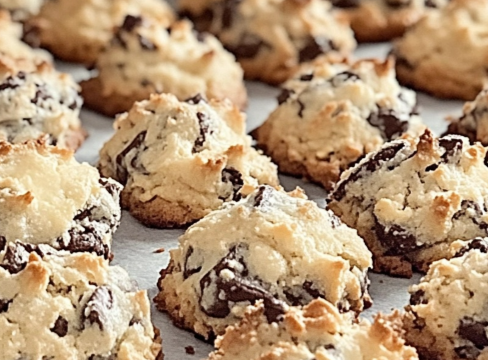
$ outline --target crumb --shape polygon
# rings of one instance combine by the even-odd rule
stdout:
[[[379,283],[383,284],[385,282],[383,280],[379,280]]]
[[[184,348],[186,349],[185,350],[187,354],[194,355],[195,353],[195,351],[193,347],[192,346],[188,346]]]
[[[165,252],[165,249],[164,248],[160,248],[155,250],[152,252],[157,254]]]

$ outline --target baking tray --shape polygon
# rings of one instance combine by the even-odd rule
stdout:
[[[142,289],[147,289],[151,300],[156,294],[159,271],[168,264],[169,250],[177,246],[177,240],[184,230],[159,230],[145,227],[132,218],[129,213],[124,211],[120,228],[114,236],[113,249],[115,256],[114,263],[125,268]],[[176,328],[167,315],[157,311],[153,304],[152,315],[154,323],[162,332],[165,360],[205,359],[212,350],[212,346],[196,338],[192,333]],[[389,312],[395,308],[402,308],[408,301],[407,287],[420,279],[418,273],[410,279],[394,278],[377,274],[370,274],[371,283],[370,292],[374,302],[374,306],[361,315],[370,318],[377,312]],[[108,140],[113,132],[112,119],[83,109],[81,115],[83,124],[90,136],[76,155],[77,159],[95,165],[98,159],[98,153],[104,142]],[[249,96],[249,105],[247,109],[247,130],[250,131],[260,125],[277,105],[275,98],[280,90],[260,83],[246,82]],[[418,100],[424,122],[437,134],[441,134],[446,128],[445,116],[460,115],[463,103],[458,101],[446,101],[435,99],[423,94],[418,94]],[[322,188],[288,176],[280,176],[282,186],[287,190],[291,190],[298,186],[302,187],[311,199],[323,205],[326,193]],[[390,50],[390,44],[360,45],[355,54],[355,58],[384,58]],[[88,72],[79,66],[57,62],[57,66],[59,70],[71,73],[78,80],[88,77]],[[195,355],[187,354],[185,350],[190,345],[195,351]],[[155,253],[154,251],[161,248],[166,250],[162,253]]]

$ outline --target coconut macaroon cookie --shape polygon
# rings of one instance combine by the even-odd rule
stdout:
[[[151,95],[150,100],[136,103],[130,111],[119,116],[114,125],[116,132],[101,150],[99,168],[102,175],[113,178],[125,185],[122,195],[122,206],[130,211],[134,217],[149,226],[162,227],[171,227],[185,225],[201,218],[227,201],[238,200],[241,196],[247,194],[260,184],[278,185],[277,171],[276,166],[267,158],[250,146],[251,138],[245,134],[245,115],[228,101],[220,102],[213,100],[208,102],[198,95],[183,102],[178,100],[173,94]]]
[[[121,186],[112,180],[101,178],[95,168],[87,164],[80,164],[74,158],[72,152],[49,146],[40,141],[31,141],[23,144],[13,145],[0,141],[0,265],[27,259],[28,253],[39,246],[46,252],[48,247],[73,252],[91,252],[106,258],[111,258],[111,244],[112,236],[119,224],[121,212],[118,204]]]
[[[5,360],[32,359],[113,359],[150,360],[161,359],[161,340],[150,319],[150,304],[146,292],[137,290],[126,272],[119,267],[110,267],[107,261],[92,254],[72,254],[62,252],[56,254],[40,256],[34,253],[30,254],[22,270],[13,273],[7,268],[0,265],[0,359]]]
[[[319,208],[314,202],[308,200],[302,191],[298,190],[288,194],[269,186],[262,186],[240,202],[227,204],[218,210],[214,211],[188,229],[179,240],[179,247],[171,252],[171,259],[168,268],[162,270],[159,282],[160,293],[155,300],[158,309],[168,312],[177,325],[191,330],[207,338],[223,334],[226,327],[239,321],[244,315],[246,306],[263,299],[265,308],[264,313],[268,319],[274,319],[285,311],[289,305],[305,305],[315,298],[325,298],[342,312],[351,311],[358,313],[371,305],[367,289],[369,283],[367,272],[371,264],[371,254],[356,231],[346,226],[330,212]]]
[[[113,29],[121,24],[127,14],[150,16],[168,25],[174,20],[174,13],[166,2],[159,0],[113,0],[109,1],[101,0],[57,0],[46,2],[38,15],[28,21],[28,26],[34,28],[42,46],[62,60],[76,62],[80,62],[91,65],[95,62],[98,54],[113,35]]]
[[[342,174],[341,179],[331,195],[329,206],[348,225],[358,230],[375,257],[375,269],[382,272],[404,276],[410,276],[413,268],[425,272],[432,261],[449,257],[449,245],[456,240],[468,240],[478,236],[486,236],[488,232],[488,168],[485,163],[486,149],[478,143],[470,146],[468,138],[453,135],[437,138],[428,130],[418,139],[410,138],[394,141],[386,144],[379,150],[370,154],[355,166]]]
[[[406,307],[405,325],[407,342],[416,347],[422,359],[431,360],[458,360],[462,359],[477,360],[487,359],[488,353],[488,312],[486,306],[488,299],[488,289],[486,285],[488,281],[488,242],[486,238],[478,238],[468,242],[457,242],[452,245],[453,258],[449,260],[441,260],[433,263],[427,274],[418,285],[414,285],[410,290],[411,295],[410,305]]]
[[[24,20],[33,15],[39,13],[41,7],[46,0],[0,0],[0,9],[4,9],[9,11],[12,15],[15,20]]]
[[[338,180],[341,173],[364,155],[379,148],[384,142],[397,138],[406,133],[415,135],[420,133],[424,127],[418,114],[415,93],[399,86],[395,78],[394,63],[391,58],[383,62],[375,60],[363,60],[353,63],[328,59],[304,66],[294,78],[285,83],[281,94],[278,98],[279,105],[262,126],[253,132],[259,147],[277,163],[281,172],[304,177],[318,183],[330,190]]]
[[[447,132],[449,134],[458,134],[463,135],[469,138],[471,142],[480,141],[484,146],[488,145],[488,86],[486,86],[478,95],[474,101],[465,103],[463,110],[463,115],[458,118],[451,118],[450,121]]]
[[[265,308],[262,303],[247,309],[244,318],[238,325],[229,327],[224,335],[216,341],[217,350],[208,356],[208,360],[260,360],[269,359],[292,360],[305,360],[314,359],[333,360],[337,359],[346,360],[419,360],[415,348],[405,345],[400,317],[397,312],[387,316],[378,314],[372,324],[367,320],[361,320],[354,323],[348,314],[340,314],[334,306],[322,299],[318,299],[303,307],[292,307],[287,310],[283,317],[275,322],[270,321],[265,315]]]
[[[212,35],[196,33],[188,21],[175,22],[169,29],[166,23],[141,17],[127,16],[109,45],[101,52],[96,64],[97,76],[82,83],[83,95],[88,106],[109,116],[129,110],[135,101],[145,100],[153,93],[171,93],[182,101],[199,93],[210,99],[221,99],[228,98],[236,105],[241,108],[245,107],[247,100],[246,91],[243,81],[243,71],[232,54],[228,53]]]
[[[30,61],[17,60],[0,55],[0,141],[5,141],[13,143],[20,143],[32,139],[36,139],[45,134],[47,143],[63,148],[69,148],[75,150],[82,144],[87,135],[81,124],[79,116],[83,101],[78,92],[79,88],[70,75],[57,72],[50,63],[43,62],[35,64]]]
[[[246,78],[260,80],[273,84],[284,82],[296,69],[299,64],[312,60],[320,55],[328,53],[338,53],[347,55],[353,51],[356,44],[351,30],[346,22],[340,21],[331,13],[331,4],[322,0],[297,1],[293,0],[245,0],[241,1],[209,0],[198,1],[190,0],[179,0],[181,12],[194,21],[198,30],[211,32],[219,38],[227,49],[234,53],[244,70]]]
[[[404,33],[407,28],[414,24],[427,14],[446,5],[449,0],[332,0],[332,4],[339,9],[339,13],[349,21],[354,32],[356,39],[361,42],[374,42],[387,41],[400,36]]]
[[[438,97],[468,100],[473,100],[482,89],[484,83],[488,78],[486,70],[488,66],[488,39],[486,35],[488,28],[488,0],[452,0],[446,7],[439,11],[430,13],[407,31],[403,38],[397,41],[394,45],[393,52],[397,58],[397,71],[400,82]]]

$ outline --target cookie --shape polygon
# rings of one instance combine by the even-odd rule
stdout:
[[[54,1],[46,1],[39,14],[28,21],[27,26],[38,35],[41,45],[47,49],[60,59],[66,61],[83,63],[91,65],[95,62],[100,51],[110,40],[113,34],[113,29],[121,24],[127,14],[151,16],[168,25],[174,20],[174,13],[166,2],[158,0],[113,0],[109,1],[99,0],[58,0]]]
[[[119,116],[115,123],[116,132],[101,150],[99,168],[102,175],[113,178],[125,185],[122,195],[122,206],[130,211],[133,216],[148,226],[161,227],[171,227],[180,226],[196,221],[226,202],[238,199],[260,184],[278,184],[277,171],[276,166],[267,158],[250,146],[251,138],[245,134],[245,116],[228,101],[220,102],[213,100],[208,102],[198,95],[182,103],[172,94],[151,95],[151,99],[136,103],[130,111]]]
[[[29,250],[40,246],[73,252],[91,252],[106,258],[111,258],[111,244],[112,236],[119,224],[121,213],[118,202],[121,186],[112,180],[101,178],[95,168],[85,163],[81,164],[74,159],[72,152],[47,145],[41,141],[31,141],[24,144],[13,145],[0,141],[0,264],[7,264],[13,260],[27,259]]]
[[[246,306],[264,300],[266,317],[271,318],[281,315],[289,305],[305,305],[315,298],[325,298],[342,312],[351,311],[358,313],[372,304],[367,290],[369,282],[367,272],[371,264],[371,255],[356,231],[346,226],[332,213],[321,209],[298,189],[288,194],[268,186],[261,186],[245,199],[225,206],[211,213],[188,229],[180,239],[178,249],[171,251],[170,265],[162,271],[158,285],[160,292],[155,301],[159,309],[169,313],[176,325],[189,329],[207,338],[223,334],[226,327],[237,322],[243,317]]]
[[[488,297],[488,291],[485,285],[488,278],[488,238],[478,238],[468,242],[458,242],[453,244],[452,249],[454,256],[451,260],[444,259],[433,263],[427,274],[418,285],[413,286],[410,290],[410,305],[406,307],[405,325],[407,341],[417,348],[421,359],[435,360],[486,359],[488,355],[488,314],[486,308]]]
[[[211,32],[218,37],[227,49],[234,53],[243,68],[247,79],[264,81],[274,85],[280,83],[290,77],[300,63],[310,61],[323,54],[336,53],[347,55],[353,51],[356,45],[352,32],[346,22],[338,20],[331,12],[331,4],[322,0],[299,1],[295,0],[244,0],[240,1],[224,0],[206,0],[202,1],[180,0],[179,5],[183,14],[194,21],[198,30]]]
[[[58,254],[40,256],[35,253],[28,254],[28,260],[23,269],[16,273],[11,273],[8,268],[0,267],[0,359],[5,360],[32,359],[121,359],[154,360],[161,357],[161,341],[150,320],[150,304],[146,292],[137,290],[126,272],[119,267],[110,267],[108,262],[92,254],[71,254],[63,252]]]
[[[216,341],[217,350],[209,355],[208,360],[260,360],[267,359],[300,360],[318,359],[331,360],[339,359],[344,360],[418,360],[415,349],[405,344],[401,327],[401,320],[398,312],[388,316],[377,314],[372,325],[367,319],[354,323],[349,315],[338,313],[336,308],[322,299],[318,299],[303,307],[290,307],[280,319],[275,322],[265,316],[265,306],[261,303],[246,310],[245,317],[238,325],[229,327],[224,335]]]
[[[482,89],[484,81],[488,79],[486,71],[488,64],[488,39],[485,35],[488,30],[488,0],[453,0],[445,7],[441,11],[431,12],[405,33],[404,37],[394,43],[393,52],[397,59],[396,68],[399,80],[403,84],[428,93],[436,97],[469,100],[473,100]]]
[[[75,150],[83,143],[87,134],[83,128],[79,117],[83,99],[78,95],[79,88],[70,75],[57,72],[51,64],[43,62],[36,65],[29,61],[16,60],[0,55],[0,140],[12,143],[20,143],[46,135],[46,141],[50,144],[63,148]]]
[[[46,52],[44,50],[34,49],[22,41],[23,33],[22,25],[13,21],[8,11],[0,10],[0,35],[1,39],[0,44],[0,55],[10,57],[14,59],[21,59],[27,61],[31,61],[35,63],[46,62],[52,62],[51,56]]]
[[[35,15],[39,12],[41,7],[46,0],[0,0],[0,9],[8,10],[12,15],[15,20],[20,21],[24,20],[31,16]]]
[[[466,103],[463,108],[463,115],[458,118],[449,118],[450,123],[446,134],[457,134],[465,136],[469,138],[471,142],[480,141],[484,146],[488,145],[488,87],[485,87],[478,95],[474,101]]]
[[[368,155],[356,165],[342,174],[341,179],[330,196],[330,208],[348,225],[358,230],[359,235],[363,237],[375,258],[374,270],[402,276],[411,276],[412,268],[425,272],[432,261],[449,257],[449,245],[456,240],[465,240],[488,235],[488,214],[487,210],[488,198],[488,168],[485,163],[487,150],[479,144],[470,145],[467,138],[454,135],[437,138],[428,130],[418,139],[410,138],[398,140],[385,144],[381,149]]]
[[[375,42],[388,41],[403,35],[406,30],[421,19],[427,14],[445,6],[448,0],[332,0],[333,4],[341,15],[349,21],[354,32],[356,39],[360,42]]]
[[[384,142],[397,138],[406,133],[419,134],[424,127],[418,114],[415,93],[399,86],[396,80],[393,59],[388,59],[383,62],[376,60],[364,60],[353,63],[329,60],[317,61],[312,65],[304,66],[294,78],[285,83],[281,93],[278,98],[278,106],[261,127],[252,133],[256,139],[259,147],[277,163],[281,172],[297,176],[302,176],[321,185],[330,191],[339,178],[340,174],[364,155],[381,147]]]
[[[210,35],[196,33],[188,21],[175,22],[169,29],[165,23],[140,17],[127,16],[110,43],[99,55],[96,65],[97,76],[81,84],[84,98],[88,106],[109,116],[129,110],[134,102],[147,99],[151,93],[171,93],[182,101],[199,93],[207,98],[222,99],[228,98],[240,108],[245,107],[247,100],[246,90],[243,81],[243,72],[233,55],[224,50],[220,42]]]

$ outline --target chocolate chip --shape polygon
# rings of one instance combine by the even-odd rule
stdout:
[[[244,184],[244,181],[241,173],[233,167],[229,167],[222,170],[221,181],[224,183],[230,183],[232,186],[232,201],[239,201],[241,198],[240,190]]]
[[[274,190],[271,187],[267,186],[260,186],[255,196],[254,197],[254,207],[265,207],[269,205],[270,203],[269,201],[271,197]]]
[[[483,207],[479,204],[473,201],[467,200],[463,200],[461,203],[461,209],[453,215],[453,220],[458,220],[464,217],[471,221],[475,224],[482,230],[488,233],[488,223],[482,220],[486,214],[487,210],[485,204]]]
[[[234,19],[234,14],[236,13],[236,9],[242,1],[243,0],[226,0],[223,2],[222,19],[222,29],[227,29],[231,27],[233,23]]]
[[[397,9],[409,6],[411,4],[411,0],[385,0],[386,3],[389,7]]]
[[[68,321],[61,316],[59,316],[55,323],[53,328],[49,329],[60,337],[63,337],[67,335],[68,331]]]
[[[376,235],[380,242],[386,249],[385,255],[393,256],[406,254],[419,248],[416,237],[400,226],[395,224],[387,228],[387,227],[380,223],[375,216],[375,223],[374,227]]]
[[[125,185],[128,179],[128,173],[126,164],[126,160],[125,158],[130,151],[134,149],[138,149],[143,143],[146,137],[147,131],[143,131],[136,136],[128,146],[124,148],[124,149],[116,158],[116,180]]]
[[[471,241],[467,242],[465,246],[458,251],[453,257],[461,257],[465,255],[467,253],[473,250],[477,250],[481,252],[482,253],[488,253],[488,241],[482,238],[476,238]]]
[[[378,111],[370,114],[367,120],[371,125],[379,129],[384,140],[389,141],[399,136],[407,131],[409,126],[409,114],[401,114],[392,109],[378,108]]]
[[[92,295],[90,297],[83,311],[83,322],[88,323],[92,325],[96,323],[101,331],[105,330],[104,329],[104,325],[108,320],[107,316],[108,316],[107,312],[113,307],[113,296],[112,291],[108,288],[104,286],[101,286],[96,288]]]
[[[135,28],[141,26],[143,23],[143,18],[139,16],[127,15],[124,20],[120,28],[121,29],[128,32],[132,32]]]
[[[6,245],[7,243],[7,239],[3,236],[0,235],[0,252],[5,250]]]
[[[330,211],[329,210],[328,215],[329,221],[331,225],[332,228],[334,229],[338,227],[342,224],[342,222],[340,218]]]
[[[284,289],[284,293],[289,303],[293,306],[301,306],[305,305],[309,303],[314,299],[321,298],[325,298],[325,295],[313,287],[313,283],[310,281],[305,281],[301,286],[297,286],[289,287]]]
[[[80,97],[76,97],[71,104],[67,107],[71,110],[75,110],[81,108],[81,99]]]
[[[480,353],[480,350],[473,346],[461,346],[463,347],[458,347],[454,349],[454,350],[459,357],[460,359],[475,360],[477,359]]]
[[[87,359],[90,360],[117,360],[117,355],[114,354],[106,356],[101,355],[97,355],[93,354]]]
[[[299,104],[299,109],[298,113],[299,117],[303,118],[303,112],[305,109],[305,105],[299,98],[297,101],[298,106]]]
[[[351,8],[358,7],[360,3],[360,0],[332,0],[332,2],[333,6],[343,8]]]
[[[457,332],[460,337],[473,343],[476,348],[480,350],[488,346],[488,339],[486,333],[486,327],[488,326],[488,322],[481,322],[477,321],[472,318],[464,317],[460,322]]]
[[[487,151],[484,158],[484,165],[487,166],[488,166],[488,151]]]
[[[198,123],[199,125],[200,130],[200,134],[199,135],[195,141],[193,149],[193,152],[200,152],[203,148],[203,146],[206,140],[206,135],[209,134],[213,134],[213,130],[210,130],[210,125],[209,127],[210,120],[207,114],[199,112],[197,112]]]
[[[345,71],[334,75],[331,79],[330,77],[329,82],[335,87],[337,87],[348,81],[359,81],[360,77],[356,74],[349,71]]]
[[[121,186],[117,183],[107,180],[109,179],[104,178],[100,177],[102,178],[99,178],[99,183],[111,196],[115,198],[119,196],[121,191]]]
[[[11,76],[4,80],[4,82],[0,84],[0,91],[6,90],[9,89],[13,89],[17,88],[24,83],[25,77],[26,79],[26,74],[23,72],[18,72],[15,77]]]
[[[260,52],[261,48],[270,46],[258,37],[254,35],[246,33],[242,37],[238,44],[234,46],[227,45],[227,49],[235,55],[239,59],[249,59],[253,58]]]
[[[0,299],[0,313],[4,313],[7,312],[12,301],[13,300],[4,300]]]
[[[185,280],[186,279],[187,279],[194,274],[195,274],[201,271],[202,267],[201,265],[193,267],[191,263],[192,263],[191,257],[194,253],[194,247],[190,246],[187,251],[185,258],[183,275]]]
[[[433,0],[425,0],[424,3],[426,7],[433,8],[438,8],[438,4]]]
[[[337,50],[337,49],[333,42],[327,38],[320,36],[315,37],[309,36],[306,40],[305,46],[299,51],[299,62],[304,62],[309,61],[314,59],[318,56],[329,52],[333,50]]]
[[[35,95],[35,96],[31,101],[31,103],[38,105],[42,101],[44,101],[52,98],[47,89],[45,85],[37,85],[36,83],[36,87],[37,89]]]
[[[69,230],[68,233],[69,239],[68,243],[64,243],[63,238],[58,238],[59,249],[68,251],[73,253],[88,252],[93,253],[99,256],[102,256],[106,259],[111,259],[112,255],[109,246],[103,243],[103,236],[97,232],[95,228],[91,226],[81,226],[81,228],[76,227]],[[80,218],[74,220],[80,220]]]
[[[196,94],[196,95],[192,97],[185,100],[185,102],[190,103],[188,104],[194,105],[198,104],[202,102],[206,102],[205,98],[199,93]]]
[[[12,274],[16,274],[22,271],[26,267],[30,253],[35,250],[35,247],[28,244],[17,243],[9,245],[3,259],[2,263],[0,266]]]
[[[308,74],[305,74],[300,76],[300,81],[308,81],[306,82],[313,80],[314,76],[314,74],[312,73]]]
[[[428,301],[427,300],[425,297],[425,291],[421,289],[420,289],[410,295],[410,305],[412,305],[427,304]]]
[[[443,153],[442,158],[445,162],[449,162],[449,159],[453,157],[461,152],[463,148],[463,143],[461,139],[449,137],[445,137],[440,139],[439,140],[439,146],[444,148],[446,150],[444,154]]]
[[[396,155],[400,151],[405,148],[405,143],[401,142],[396,143],[392,143],[385,146],[376,153],[370,158],[362,164],[346,178],[342,181],[338,185],[331,195],[332,198],[339,201],[344,197],[346,192],[346,188],[349,183],[354,182],[358,180],[362,177],[362,172],[373,172],[377,170],[381,167],[383,163],[393,159]]]
[[[200,295],[200,306],[203,312],[207,315],[216,318],[226,318],[231,312],[232,304],[240,302],[249,302],[253,304],[259,300],[263,300],[265,312],[268,322],[273,322],[278,320],[285,311],[285,303],[277,299],[266,289],[266,285],[258,279],[250,277],[245,258],[248,249],[246,244],[240,244],[232,247],[226,256],[219,261],[200,281],[201,294]],[[211,298],[214,301],[209,304],[205,303],[203,299],[207,300]],[[227,277],[225,273],[230,273],[232,276]]]
[[[295,90],[283,88],[281,92],[277,98],[278,104],[280,105],[287,101],[289,97],[295,93]]]
[[[152,41],[145,37],[139,34],[138,35],[138,40],[140,45],[142,49],[146,50],[151,51],[157,50],[157,47]]]

